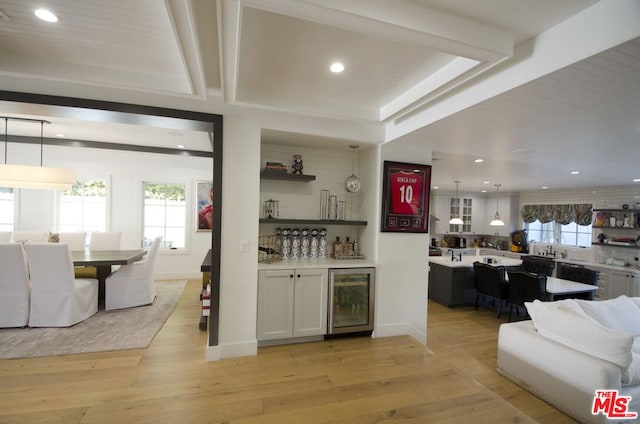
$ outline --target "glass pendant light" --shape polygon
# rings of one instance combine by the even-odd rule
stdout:
[[[449,224],[454,225],[463,225],[464,223],[462,219],[460,217],[460,202],[458,196],[458,186],[460,182],[461,181],[457,180],[453,182],[457,183],[456,184],[456,199],[458,199],[458,216],[454,217],[449,220]]]
[[[494,219],[488,224],[491,226],[505,226],[504,222],[500,219],[499,210],[499,199],[500,198],[496,197],[496,213]],[[502,184],[495,184],[495,185],[497,189],[497,194],[499,194],[499,188]]]

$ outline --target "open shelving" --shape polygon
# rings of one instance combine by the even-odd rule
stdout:
[[[307,182],[314,181],[317,177],[313,175],[298,174],[270,172],[264,172],[264,171],[260,173],[260,178],[264,180],[294,181],[297,182]]]
[[[366,226],[368,221],[356,220],[324,220],[302,219],[274,218],[261,218],[258,223],[265,224],[279,224],[302,225],[328,226],[331,225],[345,225]]]

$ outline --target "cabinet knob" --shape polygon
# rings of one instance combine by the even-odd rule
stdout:
[[[298,273],[297,278],[300,279],[301,277],[300,273],[299,275]]]
[[[294,278],[294,275],[292,274],[291,273],[290,278]]]

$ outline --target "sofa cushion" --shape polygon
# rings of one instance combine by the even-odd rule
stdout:
[[[609,361],[617,365],[624,371],[630,366],[632,359],[631,349],[633,338],[629,333],[605,327],[586,314],[581,308],[576,308],[573,299],[554,302],[543,302],[536,300],[525,304],[535,327],[541,335],[577,350],[601,359]]]
[[[626,332],[634,336],[640,336],[640,307],[630,298],[624,295],[617,297],[618,298],[601,301],[597,301],[577,300],[578,304],[581,306],[585,313],[604,326],[612,329]]]
[[[623,386],[630,386],[640,384],[640,354],[632,351],[632,361],[630,365],[627,369],[622,371],[621,376],[621,382]]]

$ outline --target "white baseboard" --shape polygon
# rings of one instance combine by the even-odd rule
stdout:
[[[216,361],[222,359],[238,357],[253,356],[257,356],[257,340],[248,342],[224,344],[216,346],[207,346],[206,351],[206,361]]]
[[[410,336],[420,343],[426,346],[426,333],[408,323],[397,323],[393,324],[377,325],[372,336],[375,338],[399,336]]]

